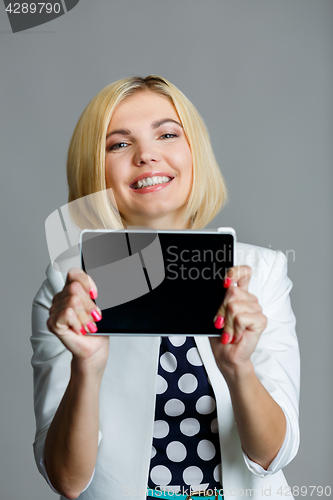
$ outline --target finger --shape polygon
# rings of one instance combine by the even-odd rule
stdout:
[[[246,301],[255,303],[259,303],[257,299],[253,294],[251,294],[243,288],[235,287],[229,287],[225,295],[224,299],[215,316],[213,320],[214,321],[214,325],[217,329],[221,329],[224,325],[224,322],[226,314],[226,308],[228,303],[238,301]]]
[[[252,332],[259,335],[263,332],[267,325],[267,320],[266,316],[262,314],[259,310],[258,312],[244,312],[239,314],[235,317],[234,324],[235,339],[234,343],[239,342],[244,334],[245,331]]]
[[[224,300],[222,304],[214,318],[214,326],[218,329],[222,329],[224,325],[225,317],[224,303],[232,298],[236,289],[241,289],[247,292],[250,279],[251,278],[252,270],[249,266],[234,266],[228,270],[223,283],[224,288],[228,289]],[[237,285],[237,288],[233,286],[231,285]]]
[[[76,281],[71,283],[65,287],[63,294],[54,302],[50,309],[50,314],[57,318],[58,317],[62,317],[63,311],[69,308],[73,310],[81,324],[87,333],[96,333],[97,327],[95,322],[101,320],[102,317],[99,309],[83,289],[80,283]]]
[[[70,301],[66,298],[61,301],[59,301],[51,306],[49,313],[51,315],[59,315],[62,311],[68,307],[68,304],[73,304],[74,309],[81,318],[82,324],[86,324],[91,321],[96,323],[102,319],[102,314],[98,306],[92,301],[90,308],[84,308],[81,304],[74,301]],[[82,316],[85,312],[87,316]]]
[[[230,288],[231,286],[236,284],[237,286],[247,290],[252,273],[251,267],[245,265],[243,266],[235,266],[229,269],[224,279],[223,284],[224,288]]]
[[[70,307],[75,311],[80,321],[87,331],[95,333],[96,329],[96,324],[90,327],[89,322],[93,323],[102,319],[101,311],[92,300],[86,290],[79,281],[70,281],[70,277],[62,292],[54,296],[50,310],[50,314],[56,314],[60,315],[62,310]]]
[[[251,332],[255,334],[259,337],[266,327],[267,325],[267,318],[260,312],[255,313],[241,313],[235,317],[234,326],[234,335],[230,343],[235,344],[239,343],[242,339],[244,335],[248,334]]]
[[[84,290],[90,295],[91,299],[95,300],[98,295],[97,291],[97,287],[91,277],[82,270],[78,268],[73,268],[69,270],[67,275],[66,282],[65,286],[75,281],[79,282]]]
[[[79,281],[72,281],[68,280],[63,290],[57,294],[53,297],[50,312],[53,312],[53,310],[58,310],[65,307],[64,300],[68,300],[72,296],[77,295],[81,298],[85,311],[93,317],[91,318],[98,322],[102,318],[100,309],[90,297],[90,296]]]
[[[246,327],[242,322],[243,315],[257,313],[261,313],[262,309],[258,302],[240,301],[233,301],[228,303],[226,307],[226,311],[224,329],[224,336],[222,333],[221,341],[223,344],[230,343],[234,343],[240,340],[242,334]]]
[[[81,281],[74,280],[76,281],[70,281],[64,288],[63,293],[63,297],[74,295],[78,295],[80,297],[85,310],[90,314],[92,314],[93,319],[99,321],[101,318],[101,312],[97,305],[93,301],[91,297],[92,294],[87,292],[87,285],[85,289],[82,285]],[[89,285],[90,288],[90,280],[93,282],[91,278],[87,275],[85,275],[88,279]],[[91,293],[92,288],[89,289]]]
[[[60,337],[70,329],[74,332],[79,335],[85,335],[86,331],[83,329],[82,325],[75,312],[72,308],[68,307],[68,308],[62,310],[60,314],[51,314],[47,321],[47,325],[49,330],[56,335]]]

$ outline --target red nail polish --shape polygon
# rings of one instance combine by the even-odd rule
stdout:
[[[221,337],[221,343],[225,345],[226,344],[228,343],[229,339],[229,334],[228,334],[225,332],[224,332]]]
[[[86,335],[87,332],[85,330],[83,326],[82,326],[80,330],[80,332],[84,335]]]
[[[231,286],[232,279],[230,277],[226,277],[224,281],[223,286],[225,288],[229,288],[230,284]]]
[[[102,318],[102,317],[98,312],[97,310],[93,310],[92,312],[91,310],[91,315],[94,320],[95,321],[97,322],[101,320]]]
[[[92,322],[88,322],[87,325],[88,328],[91,333],[96,333],[98,329],[97,328]]]
[[[215,328],[220,329],[223,327],[224,323],[224,317],[220,316],[217,316],[217,317],[214,323]]]
[[[96,299],[98,295],[97,296],[97,291],[95,291],[92,287],[89,293],[92,300],[95,300]]]
[[[236,339],[235,336],[233,336],[232,341],[229,343],[234,344]]]

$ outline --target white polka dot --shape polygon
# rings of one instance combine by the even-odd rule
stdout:
[[[184,460],[187,454],[187,451],[185,447],[181,442],[177,441],[172,441],[174,442],[169,443],[166,449],[166,452],[168,459],[174,462],[180,462]]]
[[[161,486],[165,486],[169,484],[171,480],[172,476],[170,471],[166,466],[160,465],[156,465],[158,466],[153,467],[150,473],[150,476],[155,485]]]
[[[165,352],[160,358],[160,363],[161,365],[164,370],[171,373],[175,371],[177,367],[177,360],[175,356],[170,352]]]
[[[151,459],[155,456],[157,452],[156,451],[155,447],[153,446],[152,445],[151,454]]]
[[[185,410],[185,406],[183,402],[177,399],[171,399],[164,405],[164,410],[167,415],[172,417],[181,415]]]
[[[153,437],[158,438],[163,438],[167,436],[169,432],[169,426],[167,422],[162,420],[158,420],[154,422],[154,424]]]
[[[187,394],[191,393],[195,391],[198,385],[198,382],[196,378],[193,374],[188,373],[181,376],[178,382],[178,386],[181,391]]]
[[[167,390],[168,386],[167,382],[163,377],[158,374],[157,376],[156,391],[157,394],[162,394]]]
[[[212,413],[215,409],[215,401],[211,396],[205,395],[201,397],[197,401],[196,405],[196,409],[198,413],[203,414],[208,414]]]
[[[221,478],[222,480],[221,473],[221,464],[218,464],[214,469],[213,474],[214,480],[221,483]]]
[[[184,482],[188,485],[192,485],[196,484],[198,485],[202,482],[203,476],[201,469],[195,466],[191,466],[186,468],[183,472],[183,478]]]
[[[178,347],[184,344],[186,340],[186,336],[180,335],[175,335],[171,337],[169,337],[169,339],[173,346]]]
[[[200,425],[199,421],[193,418],[185,418],[180,424],[180,429],[182,433],[183,434],[187,436],[193,436],[198,433],[200,429]]]
[[[214,444],[210,441],[204,439],[199,442],[197,449],[198,456],[203,460],[208,461],[212,459],[215,456],[216,452]]]
[[[200,366],[203,364],[198,351],[196,347],[192,347],[194,348],[189,349],[186,355],[186,357],[190,364],[194,365],[195,366]]]
[[[213,433],[217,433],[218,431],[218,423],[217,418],[216,418],[212,420],[211,424],[210,428],[211,426],[211,432]]]

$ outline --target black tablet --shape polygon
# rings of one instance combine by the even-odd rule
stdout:
[[[234,265],[235,242],[236,238],[235,231],[230,228],[220,228],[216,230],[194,231],[196,230],[179,231],[136,229],[110,231],[106,230],[83,230],[80,239],[80,250],[82,269],[89,274],[97,285],[98,293],[96,303],[102,312],[102,319],[98,324],[98,335],[157,335],[168,336],[173,334],[214,336],[220,334],[213,325],[213,319],[224,297],[223,280],[227,270]]]

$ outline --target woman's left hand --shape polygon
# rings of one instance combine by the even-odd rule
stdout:
[[[264,315],[256,297],[247,291],[252,272],[252,269],[248,266],[235,266],[229,270],[224,281],[224,286],[227,290],[224,300],[217,312],[217,316],[214,319],[214,323],[217,328],[223,328],[221,337],[211,337],[210,340],[213,352],[218,366],[223,375],[234,375],[240,370],[249,366],[251,362],[250,358],[255,349],[261,334],[267,326],[267,319]]]

